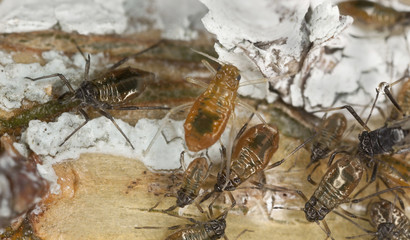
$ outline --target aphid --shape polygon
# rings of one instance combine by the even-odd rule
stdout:
[[[212,211],[211,213],[211,219],[205,222],[198,221],[192,218],[187,218],[167,213],[172,216],[187,219],[194,224],[179,225],[168,227],[169,230],[181,229],[168,236],[165,240],[210,240],[214,240],[219,239],[223,237],[227,239],[225,235],[226,223],[226,218],[229,211],[235,206],[235,202],[232,202],[232,205],[227,209],[219,216],[215,218],[212,218]],[[135,229],[161,229],[162,227],[153,226],[151,227],[135,227]]]
[[[204,64],[214,75],[208,86],[201,82],[191,78],[186,78],[189,82],[196,84],[207,89],[195,100],[193,104],[190,103],[179,106],[171,110],[165,118],[168,118],[171,113],[176,112],[191,106],[190,110],[187,116],[184,124],[185,138],[185,143],[189,151],[197,152],[210,147],[219,140],[226,127],[229,119],[235,108],[235,104],[239,104],[254,113],[264,122],[261,116],[251,107],[237,99],[237,91],[239,87],[250,84],[266,82],[265,80],[257,81],[252,81],[252,83],[239,84],[241,77],[238,68],[230,64],[226,64],[211,56],[194,50],[196,52],[209,58],[217,62],[222,66],[216,71],[207,61],[203,60]],[[163,126],[160,127],[145,152],[146,154],[152,146],[154,141],[162,130]]]
[[[316,128],[317,135],[312,141],[311,156],[311,160],[309,165],[313,164],[324,158],[328,156],[329,152],[333,150],[340,141],[346,129],[347,121],[343,114],[335,113],[323,120],[319,127]]]
[[[368,1],[362,0],[356,0],[350,1],[341,2],[337,4],[342,15],[349,15],[353,17],[357,22],[364,24],[368,27],[370,26],[377,29],[390,28],[396,25],[401,24],[408,24],[409,22],[410,13],[406,12],[400,12],[393,9],[394,8],[385,7],[375,2]]]
[[[154,80],[155,76],[153,73],[148,72],[138,69],[129,67],[117,69],[116,68],[125,61],[122,60],[110,68],[108,72],[95,79],[89,80],[90,56],[88,54],[88,58],[84,58],[86,62],[84,76],[84,80],[78,89],[74,90],[73,88],[65,76],[59,73],[49,75],[36,78],[27,78],[34,81],[47,78],[58,77],[63,81],[73,95],[72,98],[79,101],[78,111],[84,116],[85,122],[79,126],[69,135],[68,135],[60,145],[61,146],[90,120],[89,116],[84,109],[86,107],[94,107],[102,115],[110,120],[131,146],[133,149],[134,147],[128,138],[116,123],[114,119],[106,110],[139,110],[162,109],[170,109],[166,107],[154,106],[124,106],[124,104],[140,95],[144,90],[147,83]],[[146,49],[137,54],[139,54],[148,50]],[[81,54],[83,55],[80,48],[78,48]]]
[[[217,177],[217,181],[214,187],[214,190],[207,194],[201,201],[202,202],[209,198],[214,192],[220,193],[224,191],[234,191],[238,186],[254,175],[262,171],[266,168],[279,145],[279,133],[275,125],[263,124],[258,124],[246,130],[248,124],[245,124],[236,137],[237,141],[233,147],[230,164],[229,168],[229,172],[224,168],[222,168]],[[233,198],[232,194],[228,192],[229,196]],[[219,194],[213,201],[213,202],[218,198]],[[226,154],[222,155],[226,158]]]
[[[367,221],[377,231],[368,230],[364,228],[357,223],[343,215],[336,213],[340,216],[344,218],[353,224],[357,227],[366,232],[366,234],[358,235],[345,238],[350,239],[361,238],[367,236],[375,236],[371,239],[386,240],[384,239],[395,240],[401,240],[410,239],[410,222],[407,216],[397,207],[391,202],[383,199],[380,200],[375,202],[368,203],[367,212],[369,219],[363,218],[360,219]]]
[[[165,210],[166,211],[171,211],[178,207],[182,208],[193,203],[199,194],[202,185],[205,181],[209,174],[210,166],[209,168],[207,158],[203,157],[199,157],[194,159],[184,171],[183,177],[181,182],[181,186],[177,192],[176,196],[177,200],[175,205]],[[181,166],[185,166],[183,162],[184,157],[184,153],[182,151],[180,161],[181,159]],[[158,206],[160,202],[159,202],[149,210],[152,210]],[[198,203],[197,206],[201,212],[203,212]],[[165,195],[170,197],[170,194]]]
[[[343,203],[348,202],[348,198],[360,182],[364,169],[361,160],[358,156],[352,156],[346,155],[329,167],[312,196],[306,203],[303,211],[305,212],[307,220],[313,222],[323,220],[328,213]]]

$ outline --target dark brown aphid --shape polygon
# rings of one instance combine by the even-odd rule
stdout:
[[[78,127],[68,136],[64,140],[60,145],[62,145],[72,136],[87,123],[90,119],[84,108],[89,107],[94,107],[102,115],[110,120],[131,146],[133,149],[134,147],[128,138],[116,123],[114,119],[106,110],[138,110],[161,109],[170,109],[166,107],[153,106],[149,107],[143,106],[124,106],[124,104],[140,95],[144,90],[148,82],[152,82],[155,78],[155,74],[138,69],[129,67],[118,69],[114,69],[125,61],[122,60],[109,69],[109,71],[95,79],[89,80],[90,57],[88,54],[88,59],[84,57],[86,61],[84,79],[79,88],[75,90],[73,88],[65,76],[59,73],[49,75],[36,78],[27,78],[34,81],[47,78],[58,77],[63,81],[73,95],[72,98],[81,102],[78,107],[78,111],[84,116],[85,122]],[[147,49],[139,53],[140,54],[148,50]],[[82,54],[81,50],[78,48],[81,54]]]
[[[172,216],[187,219],[194,224],[178,225],[166,228],[170,230],[180,229],[167,237],[166,240],[214,240],[219,239],[223,237],[227,239],[225,235],[226,223],[226,218],[229,211],[235,206],[235,202],[232,202],[232,205],[227,209],[219,216],[204,222],[198,221],[192,218],[187,218],[179,216],[174,215],[167,213]],[[162,227],[152,226],[154,227],[135,227],[135,229],[161,229]],[[211,218],[212,216],[212,210],[211,213]]]
[[[311,156],[311,161],[309,165],[317,162],[321,159],[328,157],[329,152],[336,148],[337,145],[340,141],[346,129],[347,121],[343,114],[335,113],[330,116],[324,120],[316,129],[317,135],[312,141]]]
[[[370,223],[371,226],[376,230],[374,231],[365,229],[357,223],[353,221],[345,216],[338,214],[339,215],[355,225],[357,227],[366,232],[366,234],[356,236],[346,237],[348,239],[352,239],[361,238],[367,236],[375,236],[370,239],[375,240],[405,240],[410,239],[410,221],[406,215],[397,207],[393,203],[383,199],[375,202],[368,203],[367,212],[369,216],[369,219],[362,219]]]
[[[348,198],[360,182],[364,169],[361,160],[356,156],[348,156],[346,155],[329,167],[312,196],[305,205],[304,210],[307,221],[315,222],[324,219],[327,214],[341,204],[349,201]]]
[[[410,13],[406,12],[401,12],[397,11],[392,8],[386,7],[374,2],[363,0],[356,0],[350,1],[341,2],[337,4],[342,15],[347,15],[351,16],[356,20],[354,21],[360,23],[368,27],[372,27],[376,29],[391,28],[396,25],[405,24],[409,24],[409,19]]]
[[[394,206],[391,202],[385,200],[381,200],[383,201],[375,202],[370,204],[369,209],[370,221],[371,225],[377,229],[377,237],[379,240],[383,239],[402,240],[406,239],[410,239],[410,221],[404,213],[398,208]]]
[[[208,160],[204,157],[199,157],[194,159],[185,170],[183,176],[181,183],[181,186],[177,192],[176,196],[177,200],[175,205],[164,211],[171,211],[178,207],[182,208],[193,203],[199,194],[199,192],[209,173]],[[184,156],[184,151],[181,154],[181,166],[184,166],[183,160]],[[160,202],[159,202],[149,210],[152,210],[158,206]],[[202,213],[202,210],[198,204],[197,206]]]
[[[226,169],[222,168],[217,177],[217,181],[214,187],[214,190],[207,194],[201,201],[202,202],[206,200],[216,192],[221,193],[224,191],[229,191],[228,195],[231,199],[231,201],[235,201],[230,191],[234,191],[238,186],[254,175],[263,171],[268,165],[273,155],[279,147],[279,133],[276,126],[265,124],[258,124],[246,130],[248,124],[245,124],[239,132],[236,138],[237,140],[233,147],[230,164]],[[215,201],[219,197],[219,193],[213,200],[209,208],[211,212],[211,207]],[[222,155],[226,158],[225,154]]]

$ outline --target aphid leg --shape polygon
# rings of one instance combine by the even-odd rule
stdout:
[[[171,197],[174,195],[170,193],[165,193],[167,194],[164,194],[162,198],[152,207],[148,210],[150,212],[154,210],[156,208],[157,208],[160,203],[167,197]],[[164,211],[168,211],[168,210],[168,209],[166,210]],[[174,210],[172,209],[170,210],[169,211]]]
[[[223,66],[226,64],[216,58],[211,56],[207,54],[196,50],[191,48],[192,51],[205,57],[207,57],[207,58],[216,62]]]
[[[344,105],[344,106],[332,108],[324,109],[316,111],[311,112],[311,113],[322,112],[327,112],[331,111],[338,110],[346,109],[357,121],[366,131],[371,131],[369,127],[367,125],[360,117],[354,109],[349,105]]]
[[[319,225],[319,226],[327,235],[326,239],[330,238],[329,237],[333,240],[336,240],[331,236],[331,232],[329,227],[326,221],[324,220],[322,220],[322,223],[324,227],[324,229],[322,229],[318,221],[315,222]]]
[[[371,234],[376,234],[373,231],[366,229],[361,226],[357,223],[351,219],[347,217],[343,214],[342,214],[337,211],[333,210],[333,214],[334,212],[337,216],[338,215],[351,223],[360,229],[367,233],[368,234],[359,235],[359,236],[345,237],[348,239],[358,238],[360,236],[360,237],[365,236],[367,236]],[[368,219],[364,219],[367,221],[368,223]]]
[[[241,99],[237,99],[236,101],[238,105],[242,107],[251,112],[258,117],[259,120],[264,124],[266,124],[266,122],[263,118],[260,113],[258,113],[256,109],[245,102],[240,100]]]
[[[75,93],[75,91],[69,82],[63,74],[57,73],[55,74],[53,74],[40,77],[36,78],[24,77],[27,79],[34,81],[44,79],[55,77],[59,77],[69,89],[70,92]]]
[[[89,80],[89,76],[90,62],[90,56],[88,53],[85,66],[84,79],[84,81],[88,81]]]
[[[320,162],[318,162],[314,167],[310,173],[307,177],[307,181],[313,185],[315,185],[316,187],[317,183],[311,178],[313,177],[311,177],[315,170],[320,166]]]
[[[123,136],[126,140],[131,146],[134,150],[135,149],[131,142],[125,134],[117,124],[114,119],[109,113],[104,111],[105,110],[99,109],[97,109],[99,113],[110,120],[114,125],[117,129]]]
[[[202,61],[201,59],[201,61],[208,70],[214,75],[216,75],[217,71],[218,70],[216,70],[211,66],[209,62],[203,59]]]
[[[298,151],[308,143],[310,142],[316,137],[317,133],[318,132],[314,131],[314,134],[307,139],[301,144],[297,147],[289,154],[285,157],[279,161],[276,162],[268,166],[265,170],[265,171],[276,167],[280,165],[284,162],[290,157]]]
[[[167,110],[171,109],[170,107],[156,106],[117,106],[113,105],[115,106],[109,106],[105,107],[105,109],[120,110],[155,110]]]
[[[171,114],[178,112],[191,106],[192,104],[192,102],[188,103],[186,103],[176,107],[172,108],[166,115],[162,120],[162,122],[156,133],[146,149],[142,152],[145,157],[148,152],[149,152],[153,145],[155,141],[158,137],[163,129]]]
[[[399,202],[401,208],[404,210],[405,208],[403,200],[396,194],[395,193],[395,198],[397,198]],[[408,197],[403,190],[400,189],[396,191],[399,192],[408,202],[409,200],[409,198]],[[379,177],[379,178],[382,182],[387,188],[392,188],[383,177]],[[378,186],[376,186],[376,191],[378,191]],[[356,196],[352,197],[355,198],[355,197]]]
[[[351,218],[358,219],[365,221],[369,222],[367,221],[369,220],[363,217],[358,216],[344,209],[340,208],[344,215],[345,215]]]
[[[400,189],[406,189],[410,188],[410,186],[397,186],[392,188],[386,189],[385,189],[381,191],[374,193],[362,198],[356,199],[351,200],[352,203],[357,203],[362,201],[373,197],[376,196],[383,194],[387,192],[394,191]]]
[[[211,218],[213,216],[213,212],[212,208],[214,203],[215,203],[216,199],[220,198],[219,197],[222,193],[220,192],[219,191],[215,197],[208,206],[208,210],[210,214]]]
[[[207,88],[208,86],[207,84],[203,82],[190,77],[188,77],[187,76],[186,81],[190,83],[198,86],[203,88]]]
[[[163,41],[164,40],[159,40],[158,42],[143,50],[132,55],[126,57],[122,59],[116,63],[112,65],[109,69],[109,70],[113,70],[117,68],[126,62],[131,58],[137,57],[138,56],[146,52],[159,46]]]
[[[88,115],[83,109],[79,108],[78,111],[84,116],[85,120],[85,122],[84,122],[74,130],[71,134],[67,136],[59,146],[61,147],[66,141],[70,138],[79,130],[85,125],[87,124],[89,120],[89,116]]]
[[[235,240],[238,240],[241,236],[247,232],[255,232],[252,230],[245,229],[239,233],[236,237]]]

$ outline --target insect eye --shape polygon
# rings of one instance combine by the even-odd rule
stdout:
[[[218,66],[217,71],[220,71],[221,70],[221,66]]]
[[[238,75],[236,79],[239,81],[241,79],[241,75]]]

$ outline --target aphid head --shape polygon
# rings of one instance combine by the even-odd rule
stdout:
[[[397,239],[393,237],[396,236],[400,235],[400,233],[396,231],[393,231],[395,226],[394,227],[394,223],[380,223],[377,230],[378,235],[378,239],[380,240],[385,239]]]
[[[221,238],[225,235],[226,223],[225,218],[223,217],[221,218],[220,218],[209,221],[207,225],[205,225],[205,228],[207,232],[213,232],[215,237],[217,237],[214,239],[218,239]]]
[[[327,148],[323,149],[319,144],[314,144],[312,148],[311,159],[310,165],[311,164],[318,162],[321,159],[325,157],[328,152],[329,149]]]
[[[241,77],[240,72],[239,74],[239,69],[232,65],[226,64],[221,66],[221,67],[217,72],[215,76],[215,82],[220,83],[225,86],[230,90],[233,91],[237,91]]]
[[[226,185],[226,181],[227,181],[225,172],[221,172],[223,173],[218,173],[216,185],[215,183],[214,187],[214,191],[217,192],[223,192],[224,190],[228,191],[232,191],[236,189],[236,188],[232,182],[232,181],[228,179],[228,183]]]
[[[83,81],[79,88],[75,91],[75,95],[73,96],[77,99],[80,99],[87,103],[94,103],[94,99],[97,98],[98,98],[98,91],[95,91],[96,89],[95,85],[91,82],[89,81],[85,81],[84,83]]]
[[[311,222],[315,222],[319,220],[323,220],[325,216],[329,213],[329,210],[325,207],[320,204],[315,197],[311,197],[309,201],[305,204],[305,206],[303,210],[305,212],[306,218],[307,220]]]
[[[359,145],[359,151],[369,156],[373,156],[372,145],[371,146],[371,141],[369,133],[370,132],[364,131],[360,134],[359,133],[359,138],[358,136],[360,142]]]
[[[191,196],[186,194],[184,191],[180,190],[178,190],[177,195],[176,205],[181,208],[185,207],[185,206],[190,204],[194,201],[194,197]]]

